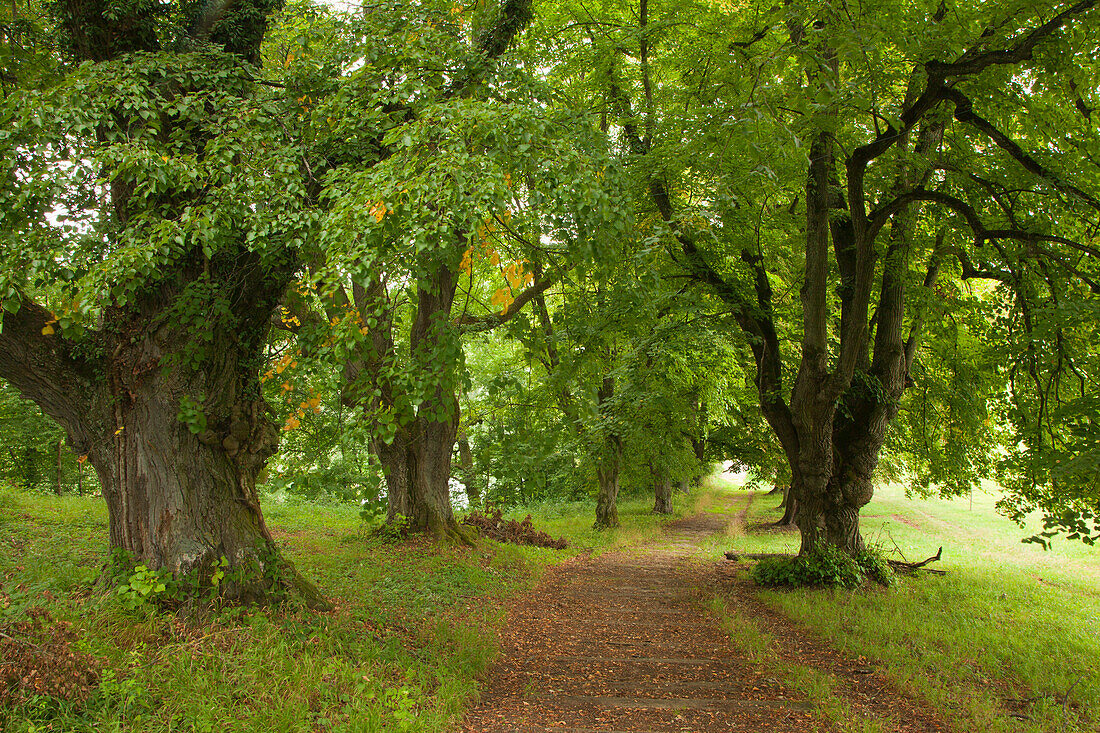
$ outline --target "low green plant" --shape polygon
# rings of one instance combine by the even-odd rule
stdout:
[[[97,689],[94,703],[105,709],[109,709],[121,715],[131,717],[146,712],[153,707],[153,703],[145,686],[136,678],[131,676],[123,677],[116,670],[108,668],[104,670]]]
[[[162,600],[166,597],[171,573],[168,569],[151,570],[143,563],[134,568],[127,582],[119,585],[116,590],[116,594],[124,606],[130,610],[134,610],[144,605],[158,600]]]
[[[219,585],[221,581],[225,576],[229,563],[228,558],[223,555],[220,559],[213,564],[213,570],[210,579],[210,584],[212,589],[216,589]]]
[[[411,521],[405,515],[397,514],[394,519],[379,526],[376,532],[377,536],[386,541],[394,542],[403,540],[407,538],[412,528]]]
[[[790,558],[767,558],[759,562],[752,570],[752,577],[758,585],[769,587],[793,587],[822,586],[852,588],[858,587],[868,578],[887,586],[892,582],[893,574],[887,562],[877,550],[868,548],[851,555],[832,545],[820,545],[809,552]]]
[[[200,394],[197,400],[193,399],[189,396],[183,396],[180,401],[180,409],[177,416],[178,420],[185,425],[192,434],[197,435],[207,430],[207,418],[203,410],[202,404],[205,400],[205,396]]]
[[[868,578],[881,585],[889,587],[895,581],[895,574],[888,561],[882,549],[878,547],[870,547],[858,551],[854,557],[855,562],[864,570]]]

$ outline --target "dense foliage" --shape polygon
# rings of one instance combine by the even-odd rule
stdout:
[[[214,5],[90,2],[6,7],[0,33],[0,301],[0,416],[6,427],[0,470],[8,481],[52,490],[101,489],[111,510],[111,543],[145,566],[208,585],[226,565],[248,568],[218,590],[245,600],[281,596],[288,584],[315,603],[316,591],[280,558],[263,521],[258,490],[364,501],[364,513],[460,542],[473,540],[453,515],[454,504],[505,506],[555,497],[596,498],[596,525],[615,526],[618,490],[654,492],[654,512],[671,512],[671,492],[697,481],[718,461],[732,461],[786,491],[806,552],[830,545],[857,557],[864,549],[858,518],[881,476],[908,481],[916,491],[959,494],[990,478],[1004,486],[1003,511],[1017,518],[1041,509],[1048,531],[1093,543],[1100,535],[1098,232],[1100,73],[1095,2],[899,0],[859,7],[831,0],[579,4],[392,2],[345,8],[261,0]]]

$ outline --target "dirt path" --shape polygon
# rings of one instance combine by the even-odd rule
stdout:
[[[467,715],[460,730],[467,732],[555,731],[560,733],[588,731],[706,732],[848,730],[829,723],[800,692],[782,683],[773,666],[750,658],[737,648],[717,617],[700,606],[718,593],[763,622],[769,635],[800,635],[798,644],[777,645],[778,654],[817,659],[822,669],[837,666],[855,671],[837,685],[833,694],[850,698],[856,717],[888,723],[875,731],[946,731],[909,700],[901,700],[861,663],[807,640],[783,618],[763,607],[737,586],[729,567],[696,558],[701,541],[743,519],[754,495],[742,495],[721,514],[704,513],[674,522],[659,541],[634,552],[609,553],[590,561],[582,560],[554,568],[536,590],[513,604],[502,640],[501,657],[486,679],[481,704]]]

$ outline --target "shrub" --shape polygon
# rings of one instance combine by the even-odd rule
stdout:
[[[888,586],[894,576],[887,562],[877,550],[865,549],[853,556],[834,546],[820,545],[807,553],[789,558],[768,558],[759,562],[752,570],[752,577],[758,585],[772,587],[789,587],[820,586],[854,588],[859,586],[868,578]]]
[[[864,569],[868,578],[884,586],[891,586],[895,576],[894,572],[882,551],[878,548],[873,547],[863,549],[854,556],[855,562]]]

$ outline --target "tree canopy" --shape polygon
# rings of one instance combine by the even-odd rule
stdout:
[[[240,571],[223,592],[247,600],[297,593],[320,606],[320,594],[280,556],[263,522],[257,486],[318,487],[385,504],[388,518],[457,542],[471,539],[453,518],[452,476],[466,485],[467,501],[520,502],[554,495],[597,496],[597,525],[615,525],[618,486],[654,490],[657,512],[672,486],[698,481],[715,461],[734,461],[789,488],[789,511],[808,549],[824,544],[860,550],[859,514],[884,471],[922,491],[963,492],[983,478],[1001,482],[1004,511],[1018,519],[1039,508],[1049,536],[1100,539],[1100,312],[1100,148],[1096,2],[893,0],[867,7],[838,0],[571,3],[386,2],[338,9],[306,2],[107,3],[83,0],[8,8],[0,34],[0,299],[0,378],[34,404],[66,434],[74,467],[89,462],[111,510],[111,544],[139,561],[202,581],[226,562]],[[18,444],[41,452],[41,431]],[[34,414],[13,401],[21,425]]]

